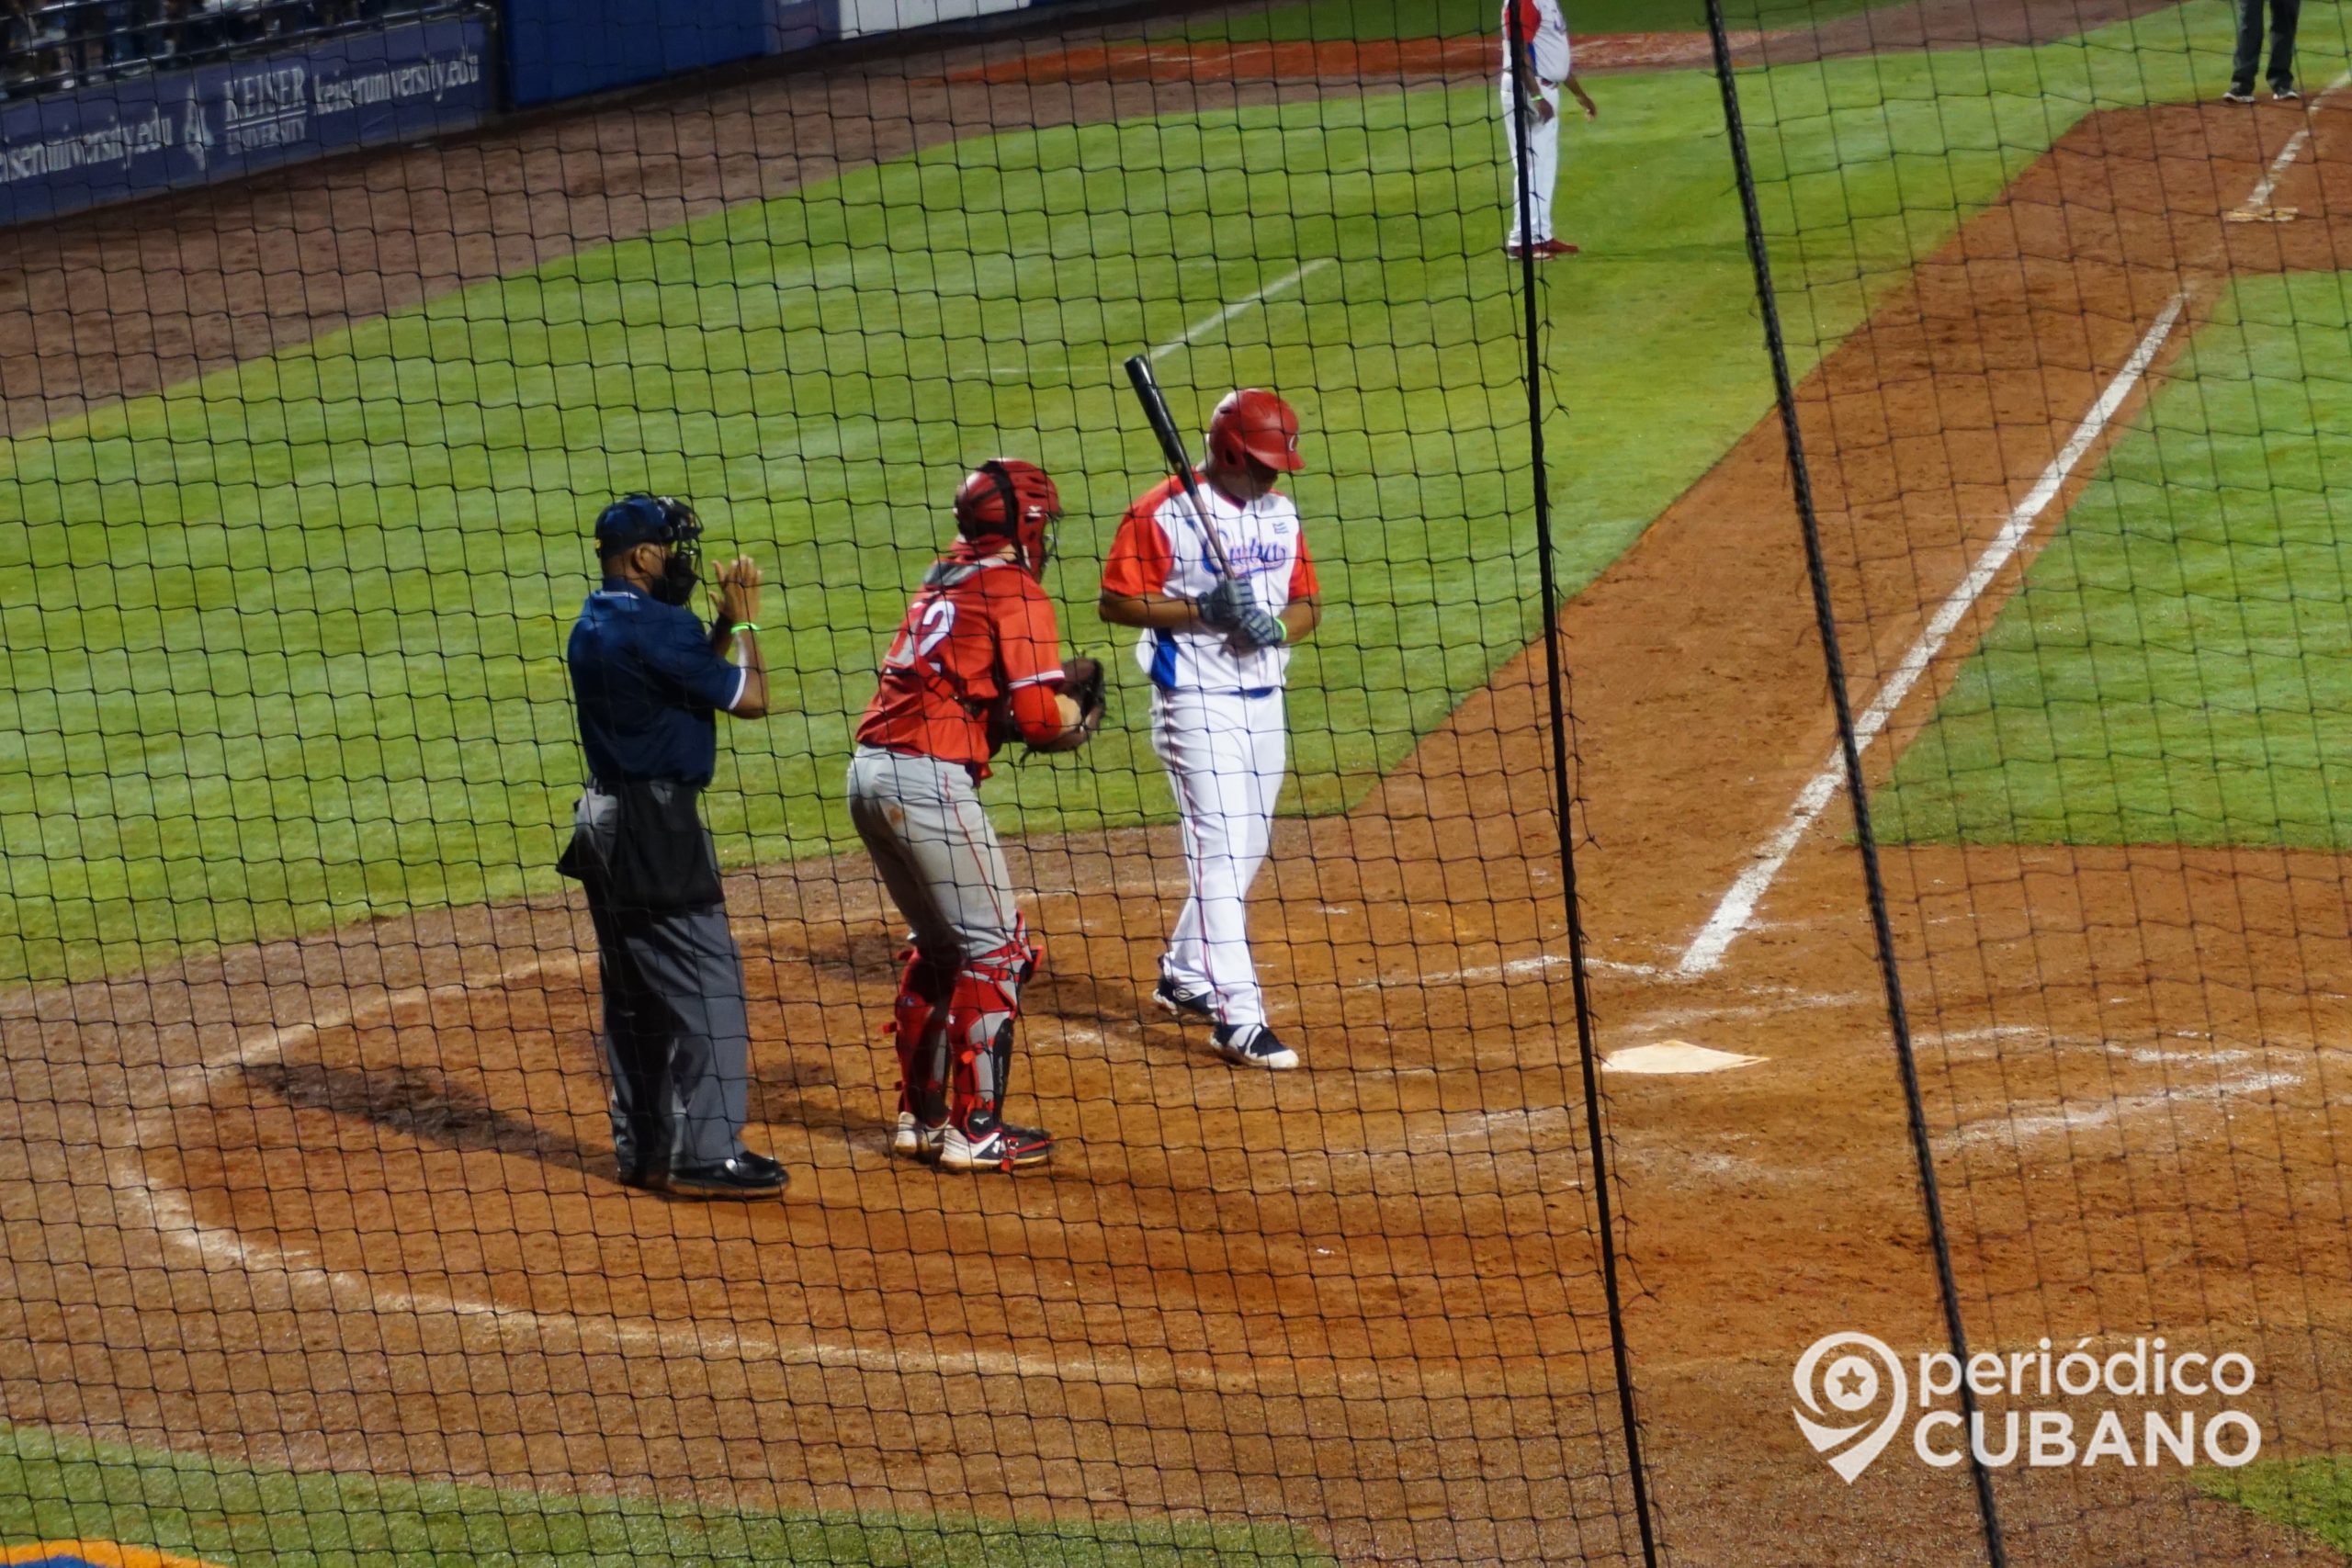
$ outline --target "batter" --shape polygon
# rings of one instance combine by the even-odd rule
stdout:
[[[1274,808],[1287,766],[1283,692],[1292,645],[1312,633],[1320,618],[1318,586],[1297,508],[1275,488],[1282,474],[1302,468],[1295,412],[1272,392],[1250,388],[1228,394],[1213,413],[1200,490],[1208,515],[1198,516],[1179,480],[1172,477],[1138,499],[1124,518],[1106,561],[1099,611],[1108,623],[1141,628],[1136,658],[1153,683],[1152,728],[1156,751],[1169,773],[1179,812],[1189,892],[1160,967],[1156,1000],[1179,1017],[1213,1020],[1216,1049],[1234,1063],[1280,1070],[1296,1067],[1300,1056],[1272,1032],[1248,937],[1246,897],[1268,854]],[[1234,575],[1220,573],[1205,531],[1214,529]]]

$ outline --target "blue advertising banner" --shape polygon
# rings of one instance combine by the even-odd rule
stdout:
[[[503,38],[511,101],[518,107],[563,99],[812,44],[821,36],[817,0],[505,0]]]
[[[96,85],[0,107],[0,227],[107,202],[222,179],[324,153],[478,124],[492,107],[486,20],[475,16],[427,21],[322,39],[301,49]]]

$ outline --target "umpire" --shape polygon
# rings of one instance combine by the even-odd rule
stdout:
[[[748,1111],[748,1019],[741,957],[727,921],[714,847],[695,804],[715,772],[717,711],[752,719],[768,712],[767,686],[756,626],[761,575],[748,557],[718,570],[717,622],[707,629],[687,606],[698,580],[701,525],[691,508],[674,499],[633,493],[606,507],[594,526],[603,585],[587,598],[567,649],[590,778],[577,807],[573,838],[558,868],[583,883],[599,945],[614,1135],[620,1180],[632,1187],[704,1197],[750,1198],[780,1194],[787,1178],[777,1161],[744,1148],[739,1137]]]

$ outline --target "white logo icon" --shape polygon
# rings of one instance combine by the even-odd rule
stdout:
[[[1849,1485],[1885,1449],[1900,1422],[1909,1396],[1905,1371],[1894,1351],[1875,1337],[1857,1332],[1836,1332],[1820,1338],[1805,1350],[1794,1368],[1793,1385],[1803,1408],[1792,1408],[1799,1428],[1815,1451],[1825,1454],[1853,1438],[1850,1446],[1829,1459],[1830,1467]],[[1869,1431],[1868,1414],[1884,1394],[1884,1416]],[[1863,1417],[1850,1425],[1830,1425],[1838,1417]],[[1815,1371],[1823,1372],[1816,1389]]]

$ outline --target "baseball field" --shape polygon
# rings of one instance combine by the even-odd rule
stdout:
[[[1566,127],[1560,223],[1583,254],[1524,270],[1499,250],[1509,208],[1486,3],[1311,0],[724,73],[0,238],[0,1544],[104,1539],[220,1564],[1641,1562],[1645,1509],[1670,1561],[1720,1564],[1984,1562],[1969,1472],[1893,1455],[1848,1485],[1791,1426],[1791,1361],[1838,1330],[1931,1351],[1945,1329],[1746,231],[1701,5],[1589,0],[1595,121]],[[2352,575],[2337,526],[2352,432],[2352,15],[2303,5],[2297,103],[2223,105],[2233,18],[2226,0],[1773,0],[1732,8],[1751,176],[1865,775],[1955,1296],[1978,1347],[2112,1349],[2152,1333],[2258,1366],[2255,1462],[1997,1470],[2008,1561],[2049,1564],[2340,1562],[2352,1552],[2352,1223],[2339,1152],[2352,1032]],[[793,1171],[781,1204],[680,1204],[614,1180],[585,909],[552,868],[582,771],[561,643],[591,580],[585,525],[606,498],[639,487],[691,498],[713,540],[767,567],[774,718],[727,727],[710,806],[752,995],[754,1138]],[[1008,763],[984,788],[1049,957],[1025,1012],[1015,1089],[1065,1141],[1049,1172],[975,1182],[888,1158],[895,919],[848,824],[842,772],[877,663],[974,462],[1001,451],[1044,464],[1069,505],[1046,581],[1073,646],[1114,663],[1112,719],[1083,754]],[[1092,608],[1114,528],[1161,467],[1118,369],[1143,352],[1193,424],[1232,386],[1279,389],[1306,428],[1295,483],[1328,609],[1291,668],[1292,782],[1251,919],[1275,1017],[1307,1070],[1242,1077],[1148,1006],[1158,951],[1185,886],[1142,675]],[[1555,814],[1548,647],[1565,656],[1573,821]],[[1579,1010],[1604,1056],[1605,1231],[1579,1051]],[[1544,470],[1534,469],[1523,327],[1533,279]],[[1641,1071],[1659,1044],[1721,1051],[1715,1071]],[[1619,1411],[1618,1317],[1639,1410],[1637,1468]],[[1563,608],[1546,639],[1537,485]],[[1562,846],[1572,845],[1586,963],[1572,962]]]

